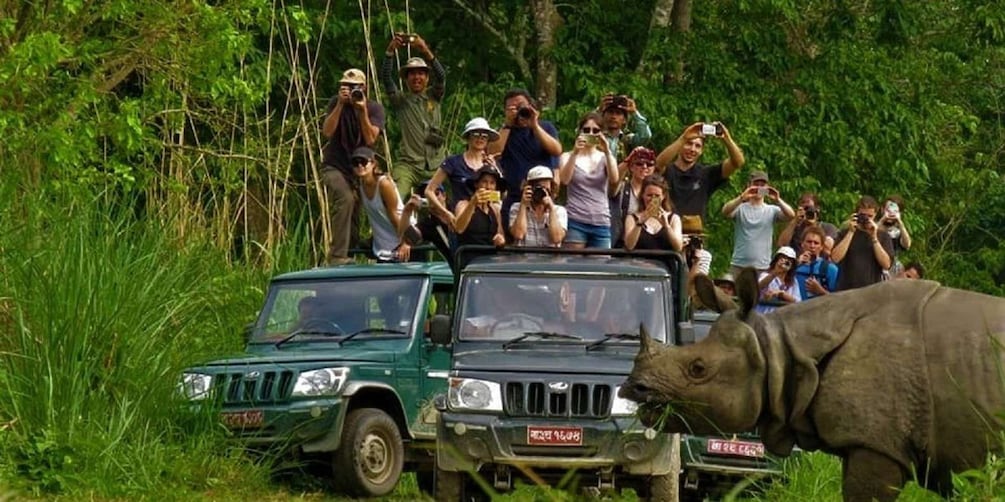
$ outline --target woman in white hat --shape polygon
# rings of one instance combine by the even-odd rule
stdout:
[[[760,298],[759,304],[755,308],[755,312],[766,313],[773,311],[782,306],[801,301],[800,291],[795,276],[797,254],[791,247],[782,246],[775,253],[767,271],[761,273],[759,278]]]
[[[486,164],[495,166],[494,158],[488,155],[486,150],[489,143],[498,139],[500,134],[489,126],[487,120],[481,117],[476,117],[467,123],[462,134],[467,143],[467,147],[464,153],[448,157],[435,172],[427,186],[425,196],[431,206],[435,206],[444,211],[450,211],[455,207],[458,201],[470,199],[473,191],[468,182]],[[443,207],[436,197],[434,188],[443,184],[449,185],[450,191],[449,207]]]

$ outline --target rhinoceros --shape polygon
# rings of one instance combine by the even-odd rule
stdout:
[[[787,456],[796,445],[805,450],[820,450],[839,456],[843,465],[843,496],[845,500],[893,500],[906,481],[917,478],[921,484],[944,495],[951,490],[951,473],[983,465],[988,452],[1000,449],[1005,405],[1005,358],[1001,347],[1005,337],[1005,299],[942,286],[932,281],[899,279],[798,303],[764,315],[752,311],[759,298],[755,271],[748,269],[737,278],[738,305],[718,290],[706,276],[698,276],[695,287],[701,302],[722,313],[705,339],[689,346],[667,347],[642,334],[640,353],[619,395],[640,403],[639,416],[644,424],[669,432],[691,432],[704,435],[757,430],[769,452]]]

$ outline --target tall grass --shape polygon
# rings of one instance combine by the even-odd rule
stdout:
[[[240,348],[240,327],[249,320],[261,299],[265,273],[230,268],[224,255],[196,236],[184,241],[171,240],[158,225],[136,221],[131,212],[77,200],[28,195],[4,210],[0,223],[0,384],[0,455],[4,460],[3,473],[14,487],[34,493],[72,493],[83,490],[106,498],[176,491],[179,486],[199,490],[251,468],[241,455],[229,455],[221,430],[210,420],[191,420],[175,393],[178,372],[190,363]]]

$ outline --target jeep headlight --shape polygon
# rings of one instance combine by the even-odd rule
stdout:
[[[456,410],[491,411],[502,411],[502,403],[501,388],[499,384],[495,382],[473,379],[451,377],[449,380],[448,397],[449,408]]]
[[[619,395],[620,387],[616,387],[614,391],[614,398],[612,403],[611,414],[613,416],[630,416],[635,414],[638,408],[638,403],[628,399],[621,398]]]
[[[211,388],[212,376],[206,374],[190,372],[183,372],[178,387],[181,395],[190,400],[201,400],[205,399],[209,396]]]
[[[295,383],[292,394],[293,397],[324,396],[330,396],[337,395],[342,389],[348,378],[349,368],[343,367],[336,367],[334,368],[324,368],[302,372]]]

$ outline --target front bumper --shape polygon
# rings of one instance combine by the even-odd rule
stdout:
[[[225,414],[252,413],[260,411],[264,414],[261,426],[228,426],[235,438],[252,445],[276,447],[287,449],[299,447],[306,452],[334,451],[339,445],[342,427],[345,416],[345,400],[341,397],[296,401],[258,406],[224,406],[220,411],[221,421]]]
[[[443,411],[437,426],[437,466],[440,470],[473,472],[489,465],[502,465],[541,470],[597,469],[636,475],[663,475],[671,473],[672,435],[645,428],[635,417],[559,421],[553,418],[515,418],[485,414],[459,413]],[[581,445],[571,446],[545,446],[528,444],[528,426],[579,427],[583,430]]]

